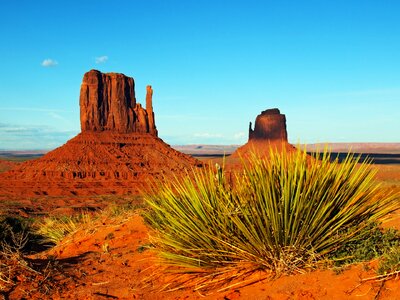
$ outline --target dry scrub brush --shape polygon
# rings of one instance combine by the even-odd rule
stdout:
[[[26,254],[30,252],[30,248],[36,243],[36,236],[31,232],[28,222],[17,218],[8,217],[0,219],[0,294],[6,299],[9,295],[18,285],[30,283],[29,291],[22,291],[28,296],[34,292],[39,291],[40,295],[43,295],[43,291],[48,291],[50,288],[49,276],[51,271],[49,265],[35,264],[33,260],[28,258]]]
[[[36,233],[42,236],[45,242],[48,242],[56,244],[60,243],[66,236],[72,234],[80,229],[84,226],[90,224],[92,221],[92,216],[88,213],[83,213],[78,215],[72,216],[48,217],[42,219],[36,222],[35,226],[36,228]]]
[[[142,206],[138,204],[128,202],[122,205],[113,204],[105,209],[94,212],[83,211],[77,215],[51,216],[37,220],[34,225],[35,233],[41,236],[44,242],[58,245],[65,242],[66,243],[71,241],[66,237],[71,237],[78,231],[84,232],[87,234],[91,234],[99,229],[100,224],[104,224],[107,219],[109,223],[115,223],[122,222],[129,218],[136,213],[136,211],[141,209]]]
[[[20,232],[14,232],[12,227],[3,220],[1,220],[0,225],[0,231],[1,229],[0,238],[0,293],[3,294],[7,292],[12,289],[15,284],[14,278],[17,273],[19,269],[29,268],[26,262],[23,258],[21,251],[25,246],[28,240],[28,234],[23,230]]]
[[[304,150],[298,150],[294,153],[278,152],[271,149],[268,160],[254,155],[249,159],[243,160],[243,171],[238,173],[228,180],[221,169],[194,170],[184,178],[179,178],[156,187],[145,198],[151,209],[146,215],[146,219],[154,230],[152,234],[155,247],[164,264],[175,267],[182,272],[210,275],[223,274],[229,279],[230,274],[238,274],[233,271],[244,268],[249,272],[257,270],[266,270],[276,274],[302,269],[324,259],[345,243],[358,238],[362,229],[374,222],[381,221],[398,207],[397,196],[383,191],[374,181],[375,171],[369,166],[369,162],[360,162],[360,158],[349,154],[343,162],[331,158],[330,152],[317,153],[315,158],[311,158]]]

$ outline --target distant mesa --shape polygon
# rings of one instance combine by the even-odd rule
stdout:
[[[286,126],[286,118],[284,114],[281,114],[279,109],[274,108],[263,111],[256,117],[254,129],[252,129],[252,122],[250,122],[249,129],[249,138],[247,143],[236,150],[231,156],[231,158],[236,159],[239,157],[244,157],[250,155],[250,153],[255,152],[263,156],[268,156],[271,147],[278,150],[285,148],[289,151],[293,151],[295,148],[288,143],[288,138]]]
[[[62,146],[48,153],[40,159],[28,161],[11,170],[0,174],[0,196],[9,194],[18,195],[82,195],[105,194],[122,194],[137,193],[154,180],[182,173],[193,167],[201,166],[201,162],[190,156],[177,151],[158,138],[158,132],[156,128],[152,102],[153,90],[151,86],[147,86],[146,103],[146,108],[136,101],[134,79],[118,73],[102,73],[96,70],[91,70],[84,75],[80,92],[80,109],[81,133]]]

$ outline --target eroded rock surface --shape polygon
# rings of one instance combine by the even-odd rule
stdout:
[[[113,131],[121,133],[129,133],[133,132],[142,133],[148,133],[157,136],[157,131],[154,120],[154,115],[152,107],[152,91],[151,86],[147,86],[146,109],[136,102],[135,93],[135,84],[134,79],[119,73],[102,73],[96,70],[92,70],[84,74],[80,92],[80,110],[81,128],[82,132],[87,131]]]
[[[286,124],[286,119],[285,115],[280,113],[279,109],[276,108],[272,109],[268,109],[259,114],[256,119],[255,124],[254,131],[252,128],[252,124],[250,121],[249,132],[249,140],[258,140],[281,141],[288,141],[287,135]]]
[[[249,132],[249,138],[247,143],[237,149],[230,157],[230,162],[234,165],[240,165],[240,158],[249,157],[254,153],[261,156],[265,157],[269,156],[271,150],[276,151],[282,151],[284,150],[290,152],[295,150],[295,147],[288,143],[288,140],[286,126],[286,119],[285,115],[280,113],[279,109],[273,108],[261,112],[256,118],[254,130],[252,128],[252,124],[250,121]]]

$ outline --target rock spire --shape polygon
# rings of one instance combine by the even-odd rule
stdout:
[[[121,133],[149,133],[157,137],[157,131],[154,120],[154,115],[152,107],[152,91],[151,86],[147,86],[146,109],[139,103],[136,102],[135,93],[135,86],[134,79],[119,73],[102,73],[96,70],[92,70],[84,74],[80,92],[80,109],[81,131],[109,131]]]

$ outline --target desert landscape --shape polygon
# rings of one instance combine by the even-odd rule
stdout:
[[[381,272],[388,255],[400,241],[400,214],[397,210],[400,192],[400,144],[368,144],[292,145],[287,142],[286,116],[277,109],[267,109],[257,116],[254,127],[250,123],[248,142],[242,146],[186,145],[173,148],[158,138],[152,102],[152,88],[148,85],[145,109],[135,100],[134,79],[121,74],[92,70],[84,74],[80,93],[81,133],[53,151],[15,152],[2,152],[0,180],[0,203],[2,235],[0,280],[3,299],[202,299],[340,299],[344,298],[393,299],[400,296],[397,277],[399,261],[393,262]],[[243,262],[215,273],[221,267],[201,267],[196,271],[164,258],[155,238],[163,223],[158,220],[164,216],[162,204],[176,189],[185,191],[186,185],[169,188],[169,182],[196,183],[194,189],[223,188],[227,183],[215,183],[215,178],[246,178],[242,174],[248,159],[252,168],[258,170],[251,157],[257,153],[257,161],[271,161],[277,163],[287,157],[303,156],[311,165],[320,159],[317,154],[327,146],[331,152],[327,165],[346,165],[346,155],[351,150],[358,154],[360,167],[374,170],[378,173],[369,184],[380,184],[379,193],[385,213],[366,227],[359,219],[355,224],[367,232],[367,243],[349,242],[342,250],[345,254],[333,252],[342,257],[336,260],[327,254],[315,262],[300,264],[290,261],[283,270],[252,265],[248,266]],[[205,177],[204,187],[197,176],[211,172],[211,181]],[[208,219],[207,226],[213,228],[221,225],[211,225],[212,219]],[[185,205],[184,199],[177,195],[178,203]],[[389,214],[390,222],[380,223]],[[372,163],[370,167],[362,165],[365,160]],[[247,184],[251,177],[238,185]],[[158,208],[161,215],[155,218]],[[188,201],[200,201],[189,197]],[[187,229],[177,229],[182,233]]]
[[[153,0],[145,1],[44,1],[3,1],[0,5],[1,59],[0,86],[0,300],[38,299],[88,299],[199,300],[400,299],[400,80],[399,3],[395,1],[208,1]]]

